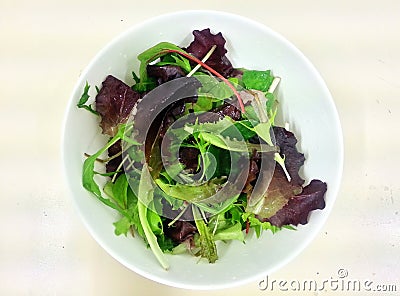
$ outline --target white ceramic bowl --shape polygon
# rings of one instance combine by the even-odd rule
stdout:
[[[158,282],[172,286],[193,289],[217,289],[235,286],[258,280],[284,266],[305,248],[317,234],[328,217],[337,194],[341,177],[343,157],[341,128],[333,100],[324,82],[314,67],[301,52],[281,36],[265,26],[240,16],[215,11],[183,11],[154,18],[132,28],[109,43],[97,55],[83,72],[73,91],[65,117],[62,149],[67,183],[74,201],[87,228],[99,244],[114,258],[130,269],[143,276]],[[219,260],[214,264],[199,262],[197,258],[183,255],[167,255],[171,268],[167,271],[162,269],[150,250],[145,247],[142,239],[114,235],[114,223],[117,219],[116,213],[102,204],[82,187],[81,180],[83,152],[93,153],[105,143],[106,139],[100,135],[97,118],[76,106],[86,81],[93,85],[100,86],[106,75],[111,74],[125,81],[129,84],[133,84],[131,73],[132,69],[138,69],[137,54],[161,41],[168,41],[185,47],[192,39],[192,30],[210,28],[214,33],[221,32],[227,41],[228,56],[235,67],[245,67],[251,69],[272,69],[274,74],[282,78],[278,95],[280,102],[279,121],[290,123],[290,129],[294,131],[299,140],[298,149],[305,153],[306,159],[302,172],[307,184],[313,177],[327,182],[326,209],[312,212],[309,223],[305,226],[299,226],[297,231],[283,230],[274,235],[265,231],[261,238],[248,237],[245,245],[236,241],[228,245],[219,244]],[[92,86],[93,98],[96,93]]]

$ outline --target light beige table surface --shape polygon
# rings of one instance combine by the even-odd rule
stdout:
[[[0,295],[279,295],[400,295],[400,185],[399,181],[400,155],[400,1],[357,1],[175,1],[108,1],[44,0],[38,1],[0,0],[0,126],[1,130],[0,163]],[[97,244],[84,227],[65,189],[60,158],[61,123],[70,93],[81,72],[95,54],[111,39],[131,26],[151,16],[182,9],[214,9],[237,13],[254,19],[269,26],[290,40],[312,61],[326,81],[335,101],[343,128],[345,148],[345,164],[342,184],[336,204],[326,225],[310,246],[288,265],[270,276],[269,280],[304,281],[311,279],[321,282],[347,274],[346,279],[371,282],[370,289],[397,288],[397,292],[342,292],[340,287],[326,287],[325,291],[282,291],[277,287],[260,290],[258,281],[241,287],[223,291],[203,292],[180,290],[155,283],[132,272],[113,259]]]

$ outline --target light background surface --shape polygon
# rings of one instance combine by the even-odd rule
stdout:
[[[180,290],[155,283],[132,272],[110,257],[93,239],[85,228],[67,193],[63,179],[60,152],[61,124],[69,96],[81,72],[97,52],[113,38],[130,27],[152,16],[184,9],[213,9],[236,13],[263,23],[284,36],[302,51],[318,69],[332,93],[342,124],[345,148],[345,162],[341,189],[331,215],[321,232],[307,249],[285,267],[268,277],[269,281],[303,281],[313,279],[320,283],[326,280],[338,278],[338,270],[347,270],[347,280],[372,281],[371,290],[379,284],[397,285],[397,292],[369,292],[368,295],[400,295],[400,185],[398,181],[400,110],[400,34],[400,1],[378,1],[218,1],[94,1],[21,1],[1,0],[0,5],[0,125],[1,129],[0,178],[1,191],[0,198],[0,295],[271,295],[365,295],[366,291],[348,292],[326,286],[324,291],[281,291],[278,285],[260,291],[257,281],[237,288],[220,291],[204,292]]]

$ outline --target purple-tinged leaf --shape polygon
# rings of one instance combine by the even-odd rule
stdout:
[[[299,175],[299,171],[300,167],[304,164],[305,159],[303,154],[299,152],[296,147],[297,140],[295,136],[292,132],[288,131],[282,127],[273,127],[274,133],[275,135],[276,145],[280,147],[280,152],[281,156],[284,156],[285,160],[285,166],[291,178],[291,183],[294,185],[301,185],[305,182]]]
[[[324,196],[327,190],[327,184],[319,180],[312,180],[309,185],[306,186],[301,193],[297,195],[290,199],[286,206],[285,206],[274,215],[267,220],[273,225],[280,227],[284,225],[290,225],[307,224],[309,215],[311,211],[318,209],[325,209],[325,203]]]
[[[192,224],[190,222],[177,220],[173,225],[169,226],[165,225],[164,228],[165,235],[170,238],[176,243],[181,243],[192,237],[196,232],[197,234],[197,228]]]
[[[216,34],[212,34],[209,29],[200,30],[193,30],[194,40],[187,48],[186,51],[201,60],[210,50],[215,44],[217,46],[215,50],[210,57],[205,63],[225,77],[230,77],[235,71],[230,61],[226,56],[227,51],[225,47],[226,40],[224,38],[221,33]]]
[[[178,66],[168,65],[160,66],[152,65],[148,65],[147,68],[147,72],[149,77],[152,77],[156,79],[157,83],[157,85],[160,85],[168,81],[185,76],[185,74],[182,69]]]
[[[103,134],[114,136],[118,129],[118,125],[126,122],[134,105],[140,97],[139,93],[133,91],[130,87],[120,80],[109,74],[102,83],[102,87],[96,97],[96,111],[100,114],[101,118],[100,125],[103,131]]]

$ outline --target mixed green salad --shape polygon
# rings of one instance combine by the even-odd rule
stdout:
[[[82,185],[103,203],[118,212],[120,218],[114,223],[116,235],[129,235],[142,238],[151,249],[163,268],[168,269],[169,265],[165,253],[172,254],[188,253],[213,263],[218,260],[217,241],[227,242],[234,240],[244,242],[251,232],[258,238],[266,229],[274,233],[284,228],[294,229],[299,224],[307,224],[310,211],[324,208],[327,184],[319,180],[312,180],[307,186],[298,172],[305,160],[304,155],[296,149],[297,139],[291,131],[277,125],[275,119],[280,106],[275,94],[280,79],[269,70],[256,70],[234,67],[226,55],[225,40],[221,33],[215,34],[209,29],[193,31],[194,39],[186,48],[167,42],[161,42],[139,54],[140,69],[138,73],[132,72],[135,83],[130,85],[109,74],[97,89],[95,100],[91,103],[89,94],[90,86],[87,82],[77,106],[86,109],[98,117],[103,134],[108,137],[108,142],[98,151],[92,154],[85,154],[82,176]]]

